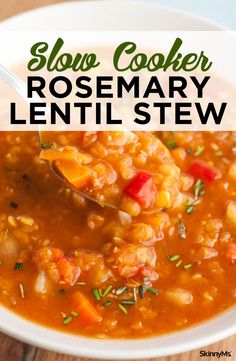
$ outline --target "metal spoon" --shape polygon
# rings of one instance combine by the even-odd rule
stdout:
[[[27,87],[25,83],[13,73],[0,64],[0,79],[1,79],[11,87],[25,102],[28,106],[31,102],[42,102],[42,100],[39,96],[35,96],[31,99],[27,98]],[[96,199],[82,192],[77,189],[70,183],[54,168],[50,162],[46,161],[49,165],[54,174],[68,187],[68,186],[75,191],[84,197],[100,205],[101,206],[107,206],[111,208],[116,208],[115,206],[107,204],[103,204],[99,203]],[[42,150],[43,149],[42,144],[42,137],[41,132],[39,126],[38,129],[38,139],[40,150]],[[50,106],[46,106],[46,111],[50,112]],[[80,152],[82,152],[78,147],[77,147]]]
[[[42,102],[42,99],[38,96],[34,96],[31,101],[27,96],[27,88],[25,83],[13,73],[0,64],[0,78],[6,83],[10,86],[10,88],[14,89],[17,94],[23,99],[26,104],[30,105],[30,103],[34,101],[37,102]],[[38,130],[38,138],[40,147],[41,149],[41,145],[40,141],[41,139],[40,130]]]

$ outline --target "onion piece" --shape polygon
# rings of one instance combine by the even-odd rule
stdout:
[[[177,305],[181,305],[179,306],[191,304],[193,301],[193,297],[190,291],[180,288],[173,288],[166,291],[166,296],[168,300],[176,304]]]
[[[17,257],[19,253],[20,249],[18,242],[14,235],[7,229],[3,231],[2,231],[0,235],[0,255],[8,260],[8,259],[12,259]]]
[[[40,271],[36,279],[35,286],[35,291],[38,293],[45,294],[47,291],[47,282],[45,272],[41,271]]]
[[[132,216],[129,214],[123,211],[118,211],[118,215],[120,222],[123,226],[128,224],[132,222]]]

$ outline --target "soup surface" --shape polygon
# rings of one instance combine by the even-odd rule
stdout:
[[[127,135],[117,132],[112,134],[88,132],[79,135],[77,145],[92,158],[90,185],[83,183],[83,189],[103,198],[101,203],[116,202],[120,210],[101,206],[83,197],[58,179],[45,161],[39,158],[39,149],[37,133],[2,133],[0,147],[0,301],[4,305],[27,318],[42,324],[65,331],[100,338],[127,338],[148,337],[182,329],[209,318],[233,305],[236,300],[236,190],[236,134],[229,132],[175,132],[156,134],[139,133],[135,135],[135,141],[128,144]],[[74,134],[60,137],[60,144],[70,144],[67,139]],[[54,154],[53,161],[58,161],[58,156]]]

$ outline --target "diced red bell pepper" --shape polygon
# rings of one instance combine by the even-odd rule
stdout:
[[[125,188],[124,191],[126,194],[132,197],[144,208],[149,208],[155,203],[156,197],[157,192],[153,177],[150,173],[144,172],[139,172],[131,181]]]
[[[192,175],[195,178],[199,178],[206,181],[211,182],[214,180],[218,179],[221,177],[221,173],[216,169],[205,162],[201,160],[195,160],[192,164],[188,171],[188,173]]]
[[[236,243],[229,243],[226,248],[226,253],[225,255],[227,260],[232,264],[235,262],[236,262]]]

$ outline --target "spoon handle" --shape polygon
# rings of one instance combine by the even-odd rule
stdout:
[[[0,64],[0,78],[5,81],[8,85],[16,91],[24,101],[28,104],[30,103],[29,99],[27,97],[27,89],[26,85],[21,79],[14,75],[11,71],[7,70],[4,66]]]

